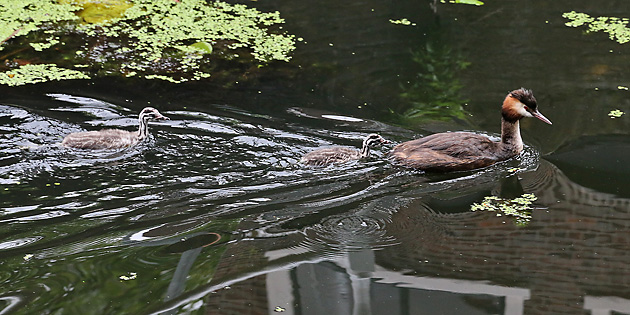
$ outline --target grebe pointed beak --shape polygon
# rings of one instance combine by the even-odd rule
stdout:
[[[532,111],[531,114],[535,117],[546,123],[550,125],[552,125],[552,122],[544,116],[538,111],[536,110],[537,111]]]

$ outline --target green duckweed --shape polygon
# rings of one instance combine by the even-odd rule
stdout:
[[[607,17],[592,17],[588,14],[572,11],[563,14],[562,16],[570,21],[564,24],[567,26],[572,27],[578,27],[585,26],[588,28],[587,32],[597,32],[602,31],[608,33],[610,39],[622,44],[626,43],[630,41],[630,29],[628,26],[629,18]]]
[[[441,3],[445,3],[462,4],[466,4],[479,6],[484,5],[484,2],[476,0],[441,0]]]
[[[135,280],[137,277],[137,273],[133,272],[129,272],[128,275],[123,275],[119,276],[119,279],[123,281]]]
[[[416,26],[416,23],[411,22],[411,21],[406,18],[401,18],[403,19],[395,20],[390,19],[389,22],[393,24],[409,26]]]
[[[78,17],[73,13],[81,8],[70,4],[59,4],[55,1],[37,0],[4,0],[0,2],[0,41],[4,41],[13,38],[26,35],[34,31],[42,31],[43,26],[53,22],[57,23],[64,21],[75,21]],[[6,47],[6,43],[0,46],[0,52]]]
[[[618,118],[625,114],[624,113],[624,112],[620,110],[616,109],[617,110],[611,110],[608,114],[609,117],[612,118]]]
[[[471,206],[471,211],[484,211],[495,212],[497,216],[507,216],[515,218],[517,224],[524,225],[528,223],[531,219],[531,212],[533,209],[532,203],[538,199],[534,194],[524,194],[520,197],[512,199],[506,199],[494,196],[488,196],[480,203],[473,203]]]
[[[86,78],[96,75],[115,75],[165,80],[176,83],[209,78],[215,62],[222,60],[264,64],[276,61],[288,62],[295,47],[295,36],[278,30],[277,25],[285,23],[278,12],[262,12],[241,4],[230,4],[219,1],[210,3],[204,0],[23,0],[6,0],[0,3],[0,50],[11,47],[20,52],[23,45],[29,45],[36,54],[57,46],[60,53],[39,55],[36,60],[44,60],[45,66],[37,67],[23,66],[0,73],[0,84],[15,85],[65,79]],[[22,39],[25,34],[36,34],[29,37],[28,44]],[[64,66],[80,70],[62,70]]]
[[[80,71],[58,67],[54,64],[29,64],[1,73],[0,74],[0,84],[11,86],[15,86],[27,84],[37,83],[55,80],[80,79],[89,79],[90,77],[86,74]]]

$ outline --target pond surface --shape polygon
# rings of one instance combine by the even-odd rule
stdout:
[[[504,1],[477,6],[438,3],[435,11],[428,2],[330,1],[315,3],[282,0],[253,2],[260,10],[279,10],[286,21],[286,29],[304,39],[288,65],[270,64],[270,74],[226,86],[209,80],[179,85],[135,79],[105,79],[51,83],[14,88],[0,87],[0,314],[589,314],[630,314],[630,165],[630,117],[609,118],[610,110],[630,111],[627,71],[629,48],[611,41],[605,33],[584,34],[582,29],[566,27],[562,13],[574,10],[594,15],[627,17],[623,1]],[[309,168],[298,165],[299,157],[315,148],[331,145],[359,146],[364,136],[375,131],[396,143],[441,131],[468,130],[497,137],[499,130],[499,107],[506,92],[523,86],[534,90],[541,112],[553,122],[552,127],[534,119],[523,120],[521,130],[527,147],[519,157],[479,171],[449,174],[422,174],[391,165],[384,157],[394,144],[376,149],[370,159],[335,167]],[[450,82],[466,113],[455,119],[399,120],[394,117],[411,106],[401,94],[423,88],[419,74],[428,67],[412,60],[413,53],[439,47],[436,64],[464,62],[470,66],[453,73]],[[137,113],[145,106],[154,106],[172,120],[150,124],[151,137],[138,146],[119,151],[80,151],[58,146],[67,133],[111,127],[131,130],[137,126]],[[519,225],[510,217],[470,209],[489,195],[512,199],[526,193],[537,196],[530,221]],[[416,25],[399,25],[388,22],[404,18]],[[274,67],[290,69],[274,73]]]

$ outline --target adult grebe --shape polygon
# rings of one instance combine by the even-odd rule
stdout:
[[[519,120],[524,117],[535,117],[548,124],[553,124],[538,111],[536,100],[531,90],[523,88],[508,93],[502,105],[501,142],[495,142],[484,136],[466,132],[448,132],[431,135],[426,137],[402,143],[394,147],[390,154],[394,162],[409,167],[427,171],[436,171],[441,172],[469,170],[488,166],[496,162],[508,159],[520,153],[523,148],[523,142],[520,133]]]
[[[70,134],[65,137],[61,143],[63,146],[84,149],[117,149],[131,146],[136,144],[148,136],[148,120],[168,120],[169,118],[162,115],[157,109],[150,107],[146,107],[139,113],[139,129],[136,131],[130,131],[115,129],[105,129],[98,131],[79,132]]]
[[[323,166],[331,164],[338,164],[360,159],[369,156],[370,151],[370,147],[379,144],[391,143],[387,140],[386,140],[377,134],[370,134],[364,139],[362,148],[360,151],[356,149],[352,148],[336,146],[319,149],[308,153],[301,158],[300,162],[306,165],[313,166]]]

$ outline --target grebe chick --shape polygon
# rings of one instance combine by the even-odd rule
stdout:
[[[335,146],[319,149],[308,153],[301,158],[300,163],[311,166],[325,166],[331,164],[338,164],[360,159],[369,156],[371,146],[388,143],[391,143],[377,134],[370,134],[364,139],[362,148],[360,151],[356,149],[347,147]]]
[[[537,103],[532,91],[523,88],[509,92],[503,102],[501,112],[502,116],[501,125],[501,142],[495,142],[484,136],[467,132],[448,132],[435,134],[422,138],[402,143],[394,147],[389,155],[395,163],[405,166],[426,171],[432,171],[443,172],[469,170],[488,166],[496,162],[506,160],[520,153],[523,148],[523,142],[520,133],[519,120],[525,117],[535,117],[548,124],[553,124],[537,110]]]
[[[168,120],[169,118],[161,114],[157,109],[150,107],[146,107],[139,113],[139,129],[136,131],[129,131],[117,129],[105,129],[98,131],[79,132],[70,134],[65,137],[61,144],[66,147],[85,149],[117,149],[131,146],[136,144],[144,139],[148,136],[148,120]]]

